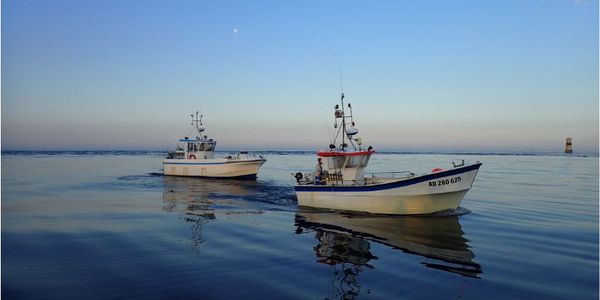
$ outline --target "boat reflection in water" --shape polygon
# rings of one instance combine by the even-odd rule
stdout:
[[[420,255],[428,260],[421,262],[426,267],[445,271],[469,277],[476,278],[483,272],[480,265],[473,261],[474,255],[469,248],[457,216],[415,217],[404,216],[400,217],[363,215],[347,215],[339,213],[310,210],[305,209],[298,212],[295,219],[298,234],[308,231],[314,231],[318,243],[314,248],[318,262],[334,265],[340,264],[345,265],[349,263],[350,267],[342,271],[356,276],[363,268],[374,268],[368,262],[377,258],[371,251],[371,242],[383,244],[406,253]]]
[[[206,209],[211,209],[210,205],[221,202],[230,202],[234,199],[238,199],[247,196],[251,193],[252,183],[248,182],[241,185],[239,180],[229,179],[202,179],[186,177],[178,177],[164,176],[164,183],[163,199],[165,203],[162,210],[169,211],[190,212],[195,213],[202,212]]]
[[[163,204],[162,211],[178,213],[181,220],[192,225],[191,227],[192,235],[190,242],[190,249],[196,252],[199,250],[199,246],[204,242],[202,231],[205,225],[211,221],[216,219],[219,214],[224,215],[257,213],[261,213],[261,210],[253,210],[243,206],[244,201],[239,200],[251,193],[252,184],[240,184],[240,180],[220,179],[201,179],[186,177],[180,177],[164,176]],[[215,207],[219,207],[218,211]]]

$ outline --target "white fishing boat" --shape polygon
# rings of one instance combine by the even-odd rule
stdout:
[[[376,173],[365,176],[364,170],[375,151],[370,145],[367,149],[362,149],[362,139],[357,136],[358,131],[352,116],[352,107],[348,103],[349,115],[346,115],[344,104],[344,93],[341,97],[341,106],[335,105],[335,123],[336,135],[328,150],[317,151],[317,155],[322,164],[322,170],[304,174],[299,172],[294,175],[297,181],[295,188],[299,206],[364,212],[380,214],[428,214],[446,210],[456,209],[471,186],[482,163],[465,165],[464,160],[458,165],[453,163],[451,168],[444,170],[437,168],[426,174],[418,175],[412,172],[398,172]]]
[[[215,158],[215,153],[216,141],[204,134],[205,130],[201,121],[202,115],[198,116],[198,111],[195,117],[192,113],[192,122],[194,138],[186,137],[178,140],[177,150],[173,151],[169,151],[166,158],[163,161],[163,175],[223,178],[230,178],[251,179],[256,178],[259,168],[267,161],[261,155],[251,154],[246,151],[239,152],[237,155],[232,155],[220,158]]]

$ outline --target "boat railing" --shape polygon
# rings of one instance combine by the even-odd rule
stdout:
[[[411,178],[415,176],[416,174],[409,171],[397,171],[393,172],[378,172],[368,173],[371,177],[365,176],[363,180],[347,180],[342,178],[340,174],[330,173],[325,173],[320,184],[327,186],[341,186],[364,185],[368,185],[382,183],[377,179],[384,179],[393,178],[398,180]],[[310,185],[315,184],[314,177],[315,179],[314,173],[310,172],[300,172],[296,173],[292,173],[292,176],[296,177],[298,185]]]
[[[185,152],[180,150],[175,150],[177,151],[167,151],[167,159],[180,159],[184,157],[185,156]]]
[[[361,180],[340,180],[326,181],[325,183],[326,185],[335,186],[348,186],[365,185],[369,185],[374,184],[374,182],[370,182],[366,177],[365,180],[359,181]]]
[[[371,175],[371,178],[381,177],[402,178],[410,178],[415,176],[416,174],[410,171],[395,171],[393,172],[380,172],[366,173]]]
[[[255,158],[258,157],[261,159],[264,159],[263,154],[262,152],[258,153],[254,152],[241,151],[241,152],[234,156],[230,155],[226,156],[225,158],[229,160],[238,160],[249,157]]]

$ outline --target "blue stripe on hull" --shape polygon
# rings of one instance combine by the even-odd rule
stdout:
[[[192,163],[174,162],[163,162],[163,164],[183,165],[224,165],[225,163],[226,162],[218,163]]]
[[[265,160],[247,160],[245,161],[234,161],[218,162],[212,163],[206,162],[208,163],[196,162],[163,162],[163,165],[167,164],[180,165],[221,165],[228,164],[245,163],[260,162],[262,161],[263,163],[267,161]]]
[[[440,172],[417,177],[405,180],[397,181],[383,184],[371,185],[342,186],[314,185],[307,185],[295,186],[295,191],[298,192],[360,192],[384,190],[416,184],[426,181],[434,180],[443,177],[465,173],[474,170],[478,170],[482,164],[478,163],[473,165]]]
[[[212,176],[199,176],[179,175],[166,175],[166,174],[163,176],[182,177],[188,177],[203,179],[211,179],[226,180],[230,179],[235,180],[254,180],[257,178],[257,174],[253,174],[245,175],[230,177],[220,176],[222,177]]]

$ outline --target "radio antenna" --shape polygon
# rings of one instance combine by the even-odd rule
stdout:
[[[340,63],[339,68],[340,85],[341,92],[343,95],[344,90],[343,92],[343,87],[342,72],[342,68]]]
[[[203,115],[200,115],[199,117],[199,113],[197,110],[194,119],[194,114],[191,114],[192,120],[191,124],[194,128],[197,134],[198,134],[197,138],[200,139],[202,138],[202,132],[206,131],[204,130],[206,129],[201,126],[203,125],[202,120]]]

